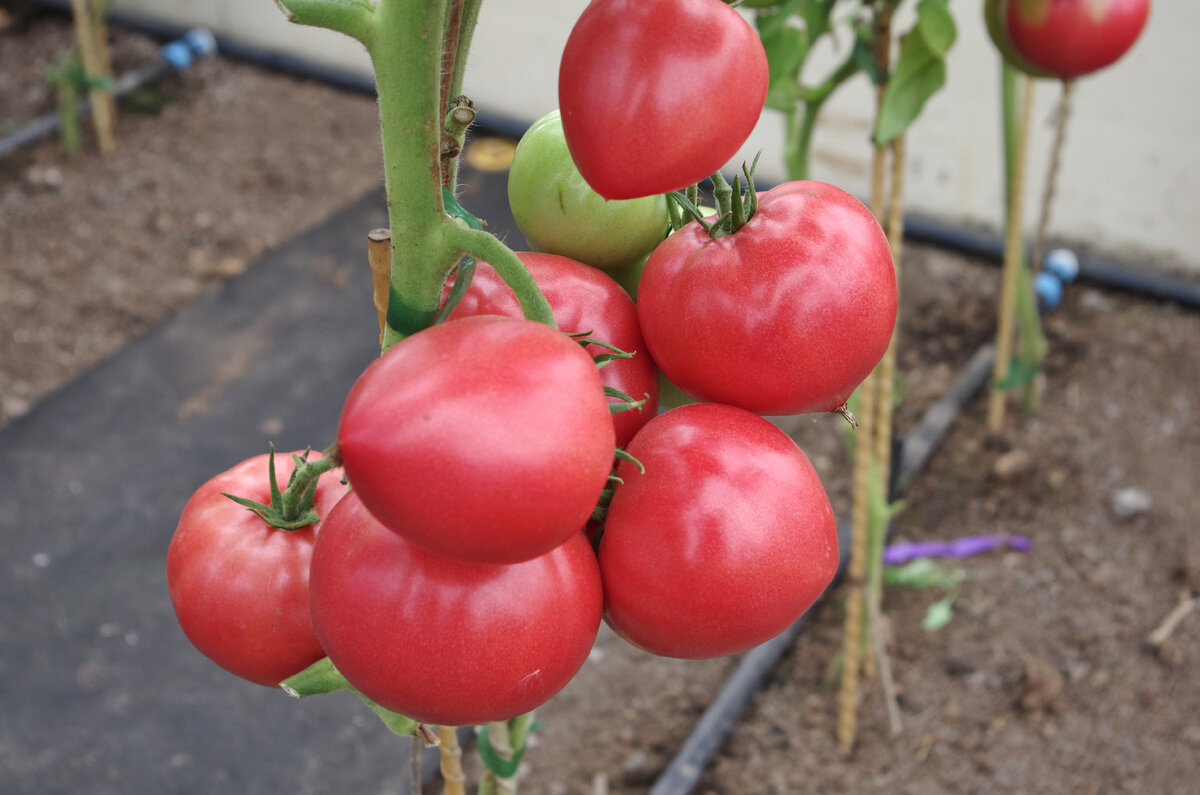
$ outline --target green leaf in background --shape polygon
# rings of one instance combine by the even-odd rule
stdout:
[[[789,18],[803,0],[791,0],[779,9],[757,12],[755,21],[768,60],[769,86],[765,104],[770,108],[787,112],[792,110],[798,101],[799,89],[799,72],[808,52],[810,39],[806,31],[787,24]]]
[[[948,0],[921,0],[917,8],[918,18],[913,28],[901,38],[900,52],[897,64],[884,92],[883,105],[875,130],[875,144],[882,147],[904,132],[918,116],[927,100],[944,85],[946,77],[945,55],[955,38],[956,30],[948,5]]]
[[[788,0],[775,8],[758,10],[755,23],[768,58],[770,79],[766,107],[791,113],[801,97],[800,73],[814,43],[832,28],[831,13],[837,0]]]
[[[948,590],[956,587],[965,576],[963,570],[942,565],[929,558],[916,558],[902,565],[886,566],[884,572],[884,580],[886,584],[903,586],[916,589],[937,588]]]
[[[1031,362],[1017,356],[1011,360],[1008,376],[995,384],[995,388],[999,390],[1010,390],[1024,385],[1033,381],[1041,371],[1041,365],[1037,362]]]
[[[922,622],[922,629],[928,632],[934,632],[943,628],[950,622],[953,614],[953,594],[930,605]]]
[[[804,21],[808,36],[809,42],[813,42],[832,28],[831,11],[838,0],[805,0],[800,5],[799,13]]]

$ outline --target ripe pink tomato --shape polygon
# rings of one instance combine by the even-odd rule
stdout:
[[[832,582],[839,560],[835,520],[825,490],[806,456],[787,435],[767,420],[741,409],[719,404],[693,404],[668,411],[648,423],[627,449],[645,465],[645,474],[624,460],[618,467],[619,482],[609,507],[598,554],[604,588],[606,621],[620,636],[648,651],[669,657],[698,658],[739,653],[771,638],[795,622]]]
[[[688,224],[658,246],[647,261],[639,282],[637,307],[643,333],[651,353],[664,375],[692,398],[738,406],[766,416],[829,411],[839,408],[879,361],[891,340],[897,312],[897,287],[889,243],[874,217],[857,199],[838,188],[818,181],[790,182],[760,194],[757,213],[737,232],[713,239],[697,224]]]
[[[757,32],[735,11],[721,0],[593,0],[579,17],[564,48],[559,71],[559,103],[564,133],[573,159],[591,188],[607,199],[629,199],[681,189],[699,181],[721,168],[747,139],[761,114],[769,82],[767,58]]]
[[[353,491],[327,516],[312,557],[311,606],[316,630],[332,663],[357,690],[386,708],[424,723],[458,726],[505,720],[535,709],[566,685],[584,663],[595,639],[602,613],[601,585],[595,555],[580,531],[546,554],[513,565],[472,563],[432,554],[379,524]]]
[[[338,434],[341,458],[352,487],[370,511],[392,530],[436,553],[481,562],[514,562],[535,557],[557,546],[584,526],[608,480],[615,447],[615,432],[597,366],[580,345],[552,327],[528,320],[482,315],[449,321],[426,329],[401,341],[372,363],[354,385],[343,408]]]
[[[228,671],[257,684],[275,686],[324,656],[308,610],[309,561],[320,524],[293,530],[276,529],[248,509],[226,497],[226,493],[265,504],[270,502],[268,454],[253,457],[204,483],[187,502],[167,551],[166,572],[169,594],[182,630],[198,650]],[[313,508],[323,518],[347,490],[340,482],[340,470],[333,470],[319,478]],[[295,467],[289,455],[279,454],[276,466],[278,481],[282,489]]]
[[[1030,63],[1064,79],[1070,79],[1099,70],[1117,61],[1132,47],[1143,29],[1149,14],[1150,0],[1008,0],[1005,15],[1006,28],[1014,49]]]
[[[658,410],[658,371],[647,350],[638,325],[637,312],[633,301],[619,284],[605,273],[566,257],[550,254],[518,252],[518,256],[528,269],[552,308],[558,328],[565,333],[589,332],[589,336],[635,354],[632,358],[612,360],[600,372],[603,384],[621,391],[635,399],[647,399],[641,409],[621,411],[612,415],[617,445],[624,446]],[[450,315],[450,319],[487,314],[522,317],[522,310],[513,292],[489,264],[478,262],[470,288]],[[591,356],[608,352],[599,346],[589,345],[586,349]]]

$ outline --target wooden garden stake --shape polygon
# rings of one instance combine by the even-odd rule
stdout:
[[[90,85],[89,92],[93,123],[100,152],[107,154],[115,150],[116,144],[114,130],[116,111],[115,98],[109,89],[101,86],[102,82],[111,82],[112,72],[107,42],[106,27],[101,20],[105,4],[99,0],[71,0],[76,36],[83,67]]]
[[[377,312],[380,331],[380,343],[383,345],[390,288],[391,240],[389,229],[377,228],[368,232],[368,260],[373,279],[373,301]]]
[[[989,431],[996,434],[1002,429],[1006,406],[1007,384],[1013,352],[1013,344],[1017,297],[1022,269],[1023,251],[1021,228],[1022,197],[1029,127],[1032,111],[1033,79],[1027,76],[1022,80],[1022,94],[1012,179],[1008,198],[1007,221],[1001,291],[997,329],[995,362],[993,370],[993,381],[988,408],[987,423]]]

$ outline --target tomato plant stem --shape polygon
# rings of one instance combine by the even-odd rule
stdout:
[[[861,67],[852,50],[836,69],[820,84],[813,88],[800,88],[801,98],[785,116],[785,159],[790,180],[809,179],[812,140],[820,112],[825,102],[837,88],[857,73]]]
[[[441,141],[443,122],[441,87],[442,48],[446,9],[444,3],[419,0],[382,0],[375,8],[375,25],[366,42],[376,79],[379,102],[385,180],[392,247],[388,312],[385,346],[429,325],[437,312],[444,282],[458,254],[445,246],[445,232],[451,225],[442,204]]]

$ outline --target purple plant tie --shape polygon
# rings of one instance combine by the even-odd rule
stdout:
[[[1027,554],[1032,548],[1032,542],[1028,537],[1012,534],[997,534],[993,535],[968,536],[948,541],[898,542],[885,547],[883,557],[884,563],[890,565],[898,565],[917,558],[940,557],[960,559],[1007,547]]]

